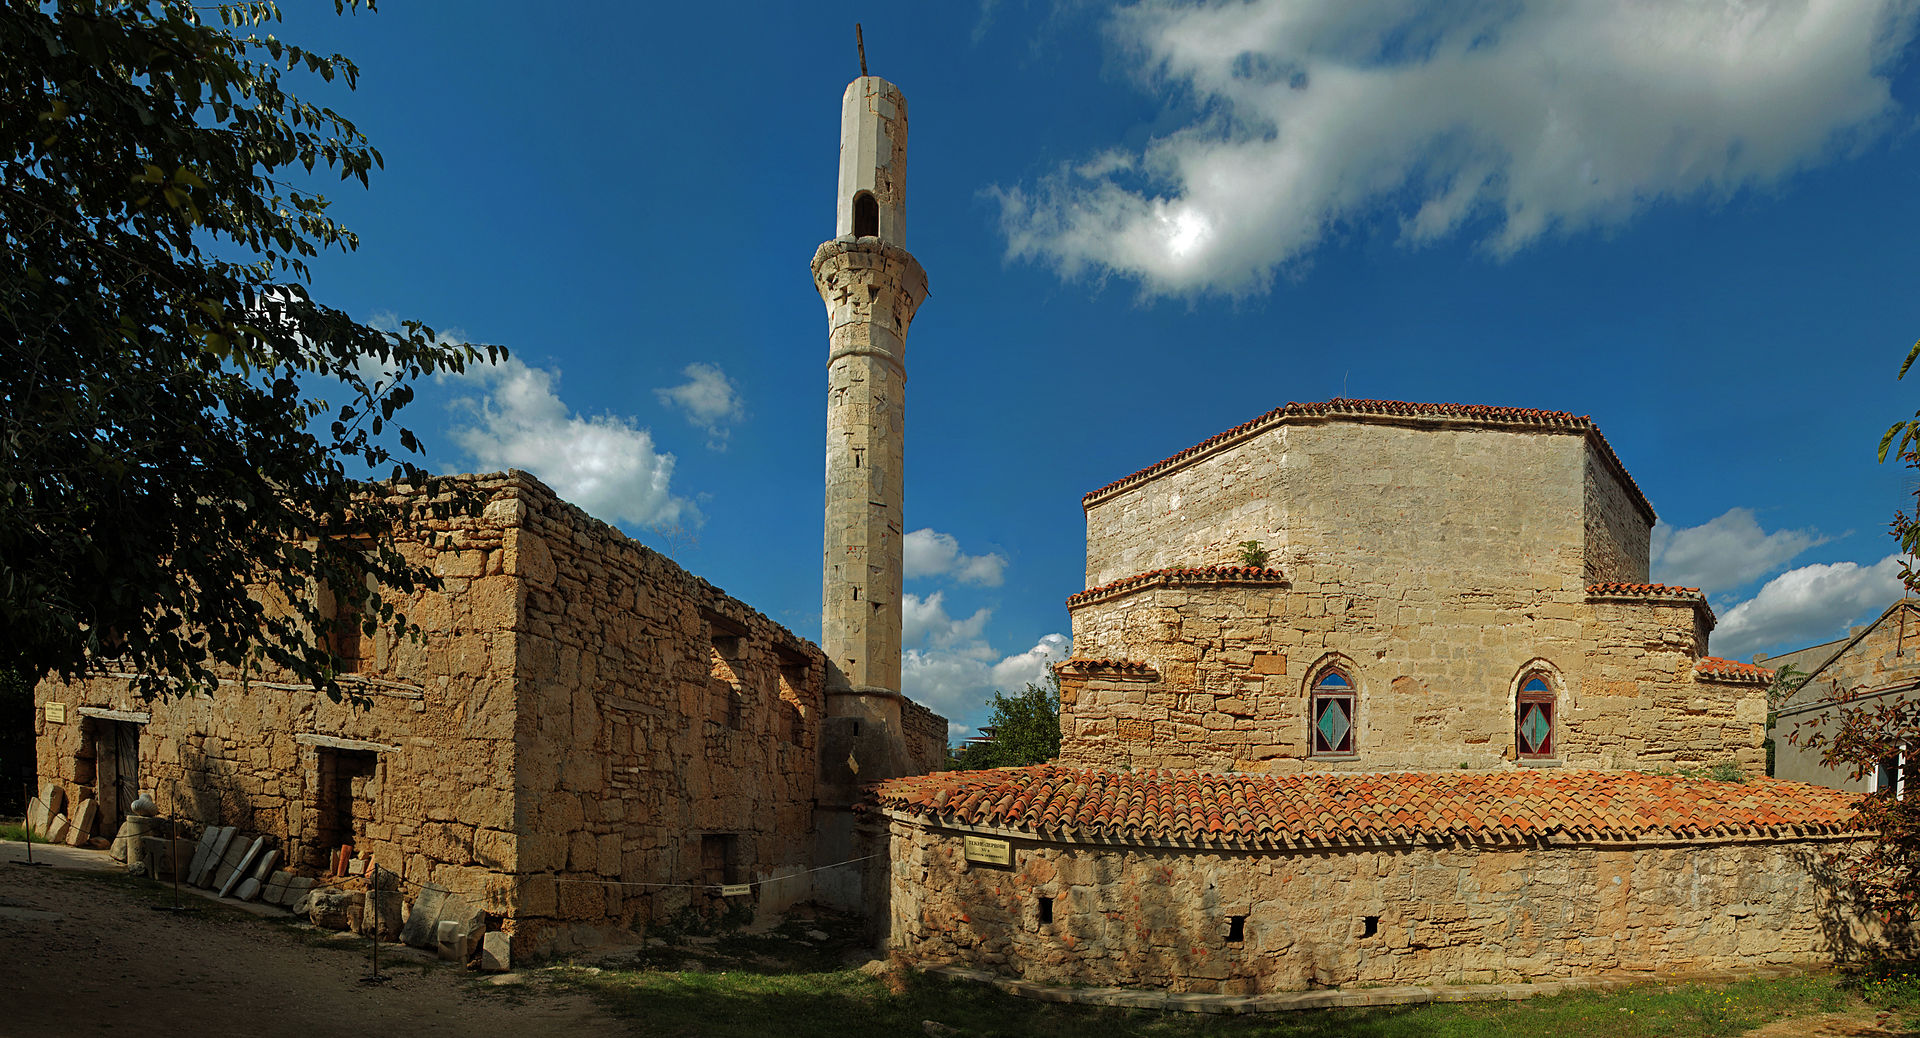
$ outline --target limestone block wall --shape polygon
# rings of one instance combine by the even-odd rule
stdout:
[[[1582,592],[1445,590],[1430,586],[1356,582],[1328,585],[1295,579],[1290,585],[1174,582],[1081,602],[1072,609],[1075,657],[1140,664],[1131,669],[1070,663],[1061,667],[1063,763],[1076,766],[1252,770],[1420,770],[1505,767],[1515,762],[1514,701],[1521,675],[1536,667],[1548,673],[1558,695],[1555,761],[1568,766],[1616,768],[1735,762],[1756,775],[1764,765],[1764,695],[1756,688],[1698,682],[1691,669],[1706,647],[1705,613],[1691,601],[1597,600]],[[1343,669],[1357,688],[1355,753],[1344,757],[1309,757],[1309,699],[1312,683],[1330,663]]]
[[[1630,478],[1612,457],[1591,438],[1586,443],[1584,487],[1585,549],[1585,579],[1588,584],[1609,582],[1644,583],[1649,579],[1651,531],[1655,517],[1637,494],[1627,490]]]
[[[1784,704],[1787,709],[1836,698],[1844,692],[1861,692],[1907,682],[1920,677],[1920,600],[1908,599],[1896,604],[1865,629],[1860,629],[1834,657],[1810,675],[1809,680]]]
[[[138,725],[138,790],[152,793],[161,811],[204,825],[230,825],[274,839],[290,865],[318,865],[333,845],[353,841],[359,852],[414,883],[435,882],[476,901],[513,867],[517,837],[512,780],[515,764],[514,630],[522,610],[506,497],[512,493],[511,477],[472,477],[488,506],[480,515],[421,520],[423,530],[454,545],[447,551],[418,540],[401,545],[408,557],[431,566],[445,580],[442,592],[418,592],[401,608],[425,633],[424,643],[392,639],[384,630],[372,640],[360,671],[341,683],[363,701],[338,703],[271,674],[245,682],[224,679],[213,693],[147,702],[129,694],[126,680],[105,676],[73,684],[43,681],[36,690],[35,732],[41,781],[60,781],[71,798],[94,796],[106,766],[99,743],[107,724]],[[332,759],[342,754],[366,768],[349,821],[328,804]],[[48,721],[47,704],[65,704],[66,723]]]
[[[901,701],[903,734],[906,742],[907,758],[911,768],[910,774],[922,774],[940,770],[945,767],[949,740],[947,719],[924,706],[904,697]]]
[[[1242,994],[1357,985],[1514,982],[1575,976],[1726,971],[1825,961],[1848,954],[1869,931],[1846,908],[1820,863],[1820,854],[1845,846],[1843,839],[1651,842],[1642,844],[1493,846],[1445,843],[1261,851],[1052,843],[1010,830],[990,834],[1011,844],[1011,867],[967,862],[961,833],[891,814],[890,946],[916,964],[965,964],[1032,981]]]
[[[1087,502],[1087,587],[1162,568],[1238,564],[1240,542],[1259,539],[1273,554],[1269,564],[1288,573],[1295,583],[1362,588],[1450,588],[1486,594],[1578,594],[1586,585],[1588,438],[1575,432],[1471,426],[1413,426],[1370,420],[1305,420],[1285,422],[1211,450],[1140,482],[1091,496]]]
[[[517,489],[514,527],[527,600],[517,660],[522,706],[514,733],[518,886],[500,894],[515,909],[515,955],[598,941],[605,926],[640,928],[688,909],[704,912],[731,907],[712,893],[656,884],[773,882],[739,902],[776,910],[808,896],[816,748],[823,708],[824,658],[818,648],[534,483]]]

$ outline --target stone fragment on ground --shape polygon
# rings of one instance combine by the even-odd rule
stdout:
[[[320,888],[312,891],[306,896],[307,914],[310,922],[317,927],[334,930],[348,930],[358,901],[355,894],[336,888]]]
[[[243,901],[251,901],[259,896],[261,889],[260,881],[249,876],[239,884],[234,892],[234,896]]]
[[[291,875],[288,880],[281,904],[289,906],[296,904],[308,895],[315,884],[315,878],[307,876]]]
[[[270,904],[284,905],[288,879],[292,875],[285,871],[276,871],[271,873],[260,893],[260,899]]]
[[[219,884],[219,896],[223,898],[230,896],[242,880],[246,878],[250,869],[265,845],[265,837],[256,837],[238,859],[237,863],[230,869],[223,869]]]
[[[64,789],[56,783],[43,784],[39,798],[46,809],[49,818],[63,814],[66,806],[66,799]]]
[[[53,843],[64,842],[70,828],[66,814],[56,814],[49,822],[46,833],[46,842]]]
[[[400,935],[401,942],[411,946],[428,950],[435,950],[437,943],[437,926],[441,906],[448,896],[448,892],[442,888],[426,885],[421,888],[412,905]]]
[[[485,933],[485,911],[454,896],[448,896],[443,903],[436,926],[436,949],[441,958],[464,963],[471,958],[481,943]]]
[[[242,862],[255,845],[247,837],[236,833],[219,860],[208,871],[203,881],[203,886],[219,892],[227,887],[230,879],[239,871]]]
[[[212,847],[218,836],[219,827],[207,827],[202,833],[196,844],[192,858],[182,879],[190,884],[194,883],[203,868],[207,858],[211,853]]]
[[[88,799],[80,802],[74,813],[69,819],[69,828],[64,840],[68,845],[77,847],[85,845],[91,838],[93,827],[97,819],[98,809],[94,800]]]
[[[509,934],[499,931],[490,931],[485,934],[481,946],[480,968],[484,971],[498,973],[510,969],[511,961],[510,949],[511,941]]]
[[[390,870],[374,867],[369,877],[364,912],[355,931],[364,934],[378,933],[381,939],[396,940],[402,931],[402,913],[404,905],[404,892],[399,889],[399,876]]]
[[[192,885],[203,888],[212,886],[216,871],[222,863],[236,833],[236,827],[216,827],[213,831],[213,839],[208,848],[207,857],[201,864],[197,873],[189,877],[189,881]]]
[[[26,824],[36,838],[43,838],[51,819],[51,815],[44,801],[38,796],[29,801],[26,817]]]

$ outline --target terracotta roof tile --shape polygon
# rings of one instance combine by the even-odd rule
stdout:
[[[1591,418],[1566,412],[1494,406],[1336,398],[1328,401],[1304,403],[1291,402],[1216,435],[1145,468],[1083,495],[1083,506],[1104,495],[1153,476],[1224,443],[1274,424],[1310,419],[1342,418],[1433,419],[1582,432],[1590,436],[1651,521],[1654,517],[1652,507]]]
[[[1559,836],[1597,838],[1822,835],[1848,832],[1858,794],[1769,778],[1736,783],[1637,772],[1529,769],[1455,773],[1326,773],[1287,775],[1153,771],[1128,773],[1046,765],[896,778],[877,786],[878,806],[933,820],[1096,839],[1194,840],[1227,844],[1376,841],[1438,836],[1498,842]]]
[[[1055,665],[1056,669],[1072,672],[1108,671],[1139,674],[1153,674],[1156,668],[1150,663],[1117,659],[1101,658],[1080,658],[1076,657],[1061,662]]]
[[[1774,677],[1774,670],[1754,664],[1716,657],[1704,657],[1695,664],[1694,671],[1698,678],[1739,683],[1762,684],[1771,683]]]
[[[1639,583],[1605,582],[1588,586],[1588,595],[1605,596],[1704,598],[1699,588]]]
[[[1069,596],[1065,603],[1071,608],[1091,602],[1156,586],[1200,584],[1267,584],[1284,585],[1288,581],[1279,569],[1230,566],[1209,566],[1190,568],[1164,568],[1122,578]]]

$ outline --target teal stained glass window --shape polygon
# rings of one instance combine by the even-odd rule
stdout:
[[[1555,721],[1556,698],[1551,686],[1543,675],[1535,674],[1524,680],[1516,701],[1516,747],[1520,757],[1551,758],[1555,751]]]
[[[1312,748],[1314,754],[1342,754],[1354,752],[1355,716],[1354,711],[1356,699],[1353,687],[1345,675],[1335,670],[1329,670],[1315,683],[1311,701]]]

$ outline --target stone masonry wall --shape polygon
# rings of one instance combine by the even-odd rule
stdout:
[[[1850,768],[1829,768],[1823,763],[1824,747],[1808,749],[1805,742],[1818,731],[1830,739],[1840,720],[1836,708],[1823,706],[1844,693],[1861,695],[1851,707],[1870,711],[1916,698],[1914,684],[1920,677],[1920,603],[1909,600],[1898,603],[1856,636],[1782,705],[1773,734],[1775,743],[1775,775],[1847,790],[1869,791],[1871,775],[1852,776]]]
[[[775,910],[807,897],[817,740],[823,707],[824,659],[818,648],[530,481],[518,491],[514,525],[527,599],[519,660],[523,706],[516,732],[519,848],[515,954],[592,943],[606,925],[641,928],[688,910],[710,912],[745,904]],[[722,900],[710,892],[637,884],[762,883],[749,898]]]
[[[912,769],[911,774],[924,774],[943,769],[946,764],[949,737],[946,718],[911,700],[903,698],[901,702],[903,735],[906,743],[907,757]]]
[[[1336,420],[1280,425],[1087,504],[1087,587],[1158,569],[1239,564],[1239,543],[1259,539],[1295,585],[1455,588],[1490,595],[1520,593],[1532,602],[1553,594],[1578,596],[1585,588],[1586,437],[1582,434],[1467,426],[1419,426]]]
[[[1630,492],[1594,442],[1589,439],[1586,451],[1584,485],[1584,511],[1586,528],[1585,581],[1590,584],[1609,582],[1644,583],[1649,579],[1650,541],[1653,517],[1643,510],[1639,500]]]
[[[1520,675],[1535,666],[1547,670],[1559,692],[1555,759],[1566,765],[1603,768],[1654,767],[1734,761],[1755,775],[1764,766],[1764,694],[1756,688],[1695,681],[1691,666],[1705,650],[1704,618],[1689,604],[1599,601],[1560,592],[1450,593],[1418,584],[1310,586],[1163,586],[1083,604],[1073,611],[1075,657],[1138,661],[1148,667],[1137,673],[1061,668],[1063,763],[1075,766],[1194,769],[1333,770],[1503,768],[1515,760],[1514,703]],[[1309,695],[1312,684],[1329,663],[1344,668],[1357,689],[1355,754],[1343,757],[1309,757]]]
[[[1831,839],[1782,842],[1701,842],[1600,846],[1485,847],[1447,844],[1281,851],[1223,851],[1059,844],[998,831],[1013,844],[1011,868],[967,863],[959,834],[895,815],[891,824],[891,948],[917,964],[962,964],[1039,982],[1244,994],[1356,985],[1512,982],[1591,975],[1737,971],[1764,966],[1824,962],[1847,952],[1868,931],[1840,907],[1818,863],[1820,853],[1843,845]],[[1051,901],[1051,922],[1041,921],[1040,900]]]
[[[425,520],[423,530],[458,547],[447,553],[416,540],[401,545],[409,559],[429,565],[445,579],[444,592],[417,594],[401,608],[425,632],[424,644],[377,634],[359,673],[342,684],[365,695],[365,706],[333,702],[307,688],[271,680],[223,681],[215,693],[145,703],[129,694],[126,680],[102,677],[70,685],[45,681],[36,690],[35,724],[41,781],[64,784],[69,798],[93,796],[102,765],[95,743],[107,719],[82,716],[80,710],[115,710],[140,719],[138,790],[152,793],[161,811],[204,825],[222,824],[274,839],[290,865],[318,866],[327,852],[350,836],[358,851],[413,883],[433,882],[478,902],[513,866],[517,838],[514,805],[514,627],[522,610],[507,516],[500,496],[511,492],[509,476],[473,477],[483,498],[495,498],[480,516]],[[325,801],[323,756],[343,753],[373,758],[351,834],[336,832]],[[47,721],[49,702],[66,704],[67,723]]]

